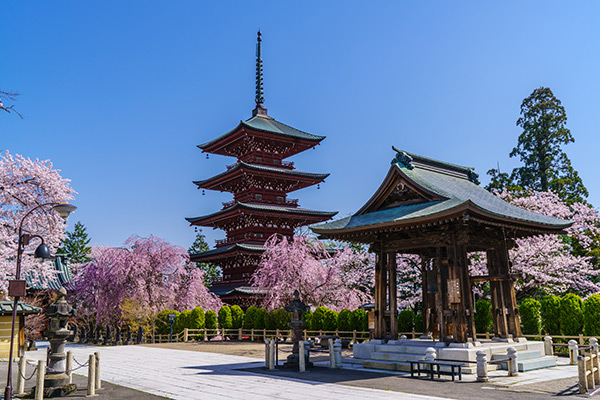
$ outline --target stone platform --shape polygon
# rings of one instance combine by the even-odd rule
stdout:
[[[445,360],[462,361],[466,362],[463,373],[476,373],[476,353],[481,350],[486,352],[487,360],[495,360],[507,358],[507,351],[509,347],[514,347],[517,351],[517,360],[519,372],[525,372],[531,370],[556,366],[556,357],[544,355],[544,342],[528,341],[522,337],[515,340],[473,342],[465,343],[447,343],[422,339],[414,339],[392,340],[385,343],[381,340],[372,340],[367,343],[354,344],[352,364],[361,364],[365,368],[401,371],[410,371],[410,361],[415,361],[425,359],[426,349],[432,346],[436,351],[436,358]],[[506,363],[488,365],[488,370],[507,369]]]

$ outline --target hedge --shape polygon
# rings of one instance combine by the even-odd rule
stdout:
[[[335,331],[337,328],[338,313],[336,311],[327,309],[324,314],[324,315],[322,323],[322,329],[325,331]]]
[[[424,313],[420,312],[416,314],[414,320],[414,329],[417,331],[421,331],[423,328],[423,314]]]
[[[367,312],[361,308],[356,310],[352,311],[350,319],[352,328],[352,330],[361,331],[363,332],[368,331],[368,321]]]
[[[536,335],[540,334],[541,324],[540,312],[541,308],[541,303],[533,298],[525,298],[519,307],[521,319],[522,330],[523,334]]]
[[[174,325],[173,332],[176,333],[182,332],[185,328],[189,328],[190,323],[191,311],[189,310],[184,310],[177,316]]]
[[[351,311],[347,309],[343,309],[338,315],[338,319],[337,328],[339,331],[344,332],[352,331],[351,320]]]
[[[205,314],[205,325],[206,329],[208,329],[212,330],[217,328],[217,317],[216,312],[212,310],[208,310]]]
[[[310,326],[310,330],[317,331],[324,329],[323,326],[323,321],[325,313],[328,309],[325,307],[321,306],[316,309],[312,315],[311,325]]]
[[[560,316],[562,335],[577,335],[581,333],[583,328],[583,314],[581,298],[575,294],[569,293],[562,297],[560,301]]]
[[[246,313],[244,319],[244,328],[247,329],[251,329],[255,328],[255,320],[258,308],[254,306],[250,306],[246,311]]]
[[[475,313],[474,317],[475,327],[476,331],[480,333],[490,332],[492,330],[493,322],[493,317],[491,311],[491,304],[488,300],[481,299],[476,302],[475,307]]]
[[[174,310],[165,309],[157,314],[156,321],[156,332],[159,334],[170,334],[170,328],[171,324],[168,317],[168,314],[175,314],[175,318],[176,320],[180,313],[178,311]]]
[[[205,325],[205,315],[204,310],[200,307],[196,307],[192,309],[190,317],[190,322],[189,327],[192,329],[203,329]]]
[[[594,294],[589,297],[585,300],[583,304],[584,320],[584,329],[585,335],[590,336],[600,336],[600,294]]]
[[[398,328],[398,332],[409,332],[413,330],[414,326],[415,314],[413,310],[407,309],[408,310],[403,310],[399,313],[397,318]]]
[[[223,328],[224,329],[231,329],[233,326],[232,314],[231,309],[229,306],[225,305],[219,309],[218,315],[218,319],[219,327]]]
[[[542,329],[544,334],[555,335],[561,335],[560,314],[560,305],[561,301],[560,297],[556,296],[549,295],[544,297],[541,301],[541,311]]]
[[[232,328],[237,329],[241,328],[243,326],[244,318],[244,313],[240,306],[236,305],[231,306],[232,322]]]

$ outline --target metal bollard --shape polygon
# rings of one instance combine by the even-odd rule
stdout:
[[[486,353],[482,350],[478,350],[476,354],[477,368],[477,381],[480,382],[486,382],[490,379],[488,377],[487,364]]]
[[[306,365],[305,360],[306,362],[305,353],[305,342],[301,341],[299,343],[299,372],[305,372],[306,370]]]
[[[17,379],[17,390],[16,395],[24,395],[25,393],[24,389],[25,385],[25,381],[24,376],[26,373],[26,356],[21,356],[19,362],[19,367],[18,365],[19,373]]]
[[[328,340],[329,354],[329,368],[335,368],[335,364],[334,345],[333,341],[330,337]]]
[[[573,365],[577,365],[577,358],[579,354],[577,341],[573,340],[569,340],[568,345],[569,354],[570,360],[570,364]]]
[[[36,381],[35,395],[34,399],[37,400],[43,400],[44,394],[44,387],[45,371],[46,367],[45,365],[45,361],[39,359],[38,363]]]
[[[554,355],[553,346],[553,341],[552,337],[548,336],[545,336],[544,339],[544,351],[545,355],[549,356],[553,356]]]
[[[333,347],[334,352],[335,368],[341,368],[342,366],[342,356],[341,352],[342,346],[341,341],[339,338],[335,340]]]
[[[508,375],[511,376],[518,376],[518,369],[517,350],[513,347],[509,347],[507,350],[508,355],[509,359],[508,366]]]
[[[95,389],[96,364],[95,354],[91,354],[90,353],[89,357],[88,366],[88,377],[87,392],[87,396],[96,396]]]
[[[99,391],[102,387],[101,386],[101,376],[100,359],[100,355],[99,351],[94,353],[95,357],[95,364],[96,369],[95,378],[95,389]]]
[[[67,352],[66,365],[66,371],[65,371],[69,378],[68,383],[71,384],[72,382],[73,359],[73,357],[72,351]]]

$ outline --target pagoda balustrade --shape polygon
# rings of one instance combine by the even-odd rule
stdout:
[[[269,204],[298,207],[299,199],[282,199],[284,200],[278,199],[272,200],[267,197],[266,199],[262,198],[259,202],[255,199],[249,199],[245,201],[248,202]],[[231,201],[225,202],[222,203],[224,209],[234,206],[236,203],[236,199]]]
[[[247,163],[252,163],[262,165],[270,166],[279,167],[292,170],[294,167],[294,162],[283,161],[277,160],[271,160],[271,163],[266,162],[262,159],[258,157],[251,157],[243,161]],[[240,163],[238,162],[226,166],[226,170],[230,170],[236,167]]]

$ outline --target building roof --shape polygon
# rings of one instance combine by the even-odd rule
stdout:
[[[31,314],[38,313],[42,311],[42,309],[19,301],[17,305],[17,314]],[[12,301],[0,301],[0,315],[5,315],[12,314],[14,302]]]
[[[262,292],[254,288],[253,288],[246,283],[234,283],[230,284],[218,284],[212,285],[209,289],[211,292],[219,296],[229,296],[237,294],[248,295],[260,294]]]
[[[570,226],[572,222],[554,218],[519,208],[499,198],[478,185],[477,175],[472,168],[451,164],[405,152],[395,148],[397,152],[385,181],[372,198],[353,216],[311,227],[313,231],[319,234],[338,233],[390,226],[398,227],[424,223],[455,215],[478,217],[524,228],[533,228],[547,232],[560,231]],[[399,183],[415,192],[415,197],[422,196],[421,200],[415,200],[386,207],[384,201]]]
[[[200,217],[186,218],[186,220],[192,224],[196,224],[227,213],[238,210],[238,209],[252,211],[257,211],[263,213],[273,213],[285,215],[301,215],[321,217],[331,218],[333,216],[337,214],[337,212],[333,212],[319,211],[300,208],[276,205],[260,203],[245,203],[237,202],[233,205],[225,209],[217,211],[217,212]]]
[[[241,169],[247,169],[253,171],[272,173],[284,176],[305,178],[323,180],[331,174],[327,173],[323,174],[303,172],[286,168],[256,164],[247,163],[242,161],[239,161],[231,168],[219,174],[205,180],[195,181],[193,183],[200,187],[214,181],[232,174]]]
[[[210,141],[197,146],[203,150],[229,137],[243,128],[248,128],[257,131],[272,134],[283,137],[306,140],[308,141],[319,142],[323,140],[326,136],[321,136],[315,135],[302,131],[280,122],[271,117],[264,115],[257,115],[245,121],[242,121],[232,130]]]
[[[57,256],[54,261],[55,271],[50,277],[41,277],[31,271],[26,274],[25,278],[27,282],[27,288],[35,290],[57,290],[73,282],[73,276],[70,267],[63,257]]]
[[[242,243],[237,243],[226,246],[220,247],[200,253],[196,253],[190,254],[190,259],[194,260],[200,258],[207,258],[219,255],[236,252],[253,252],[260,253],[264,252],[265,248],[263,245],[250,244]]]

